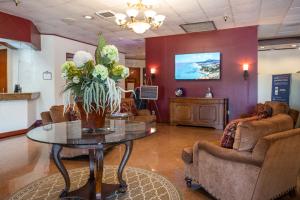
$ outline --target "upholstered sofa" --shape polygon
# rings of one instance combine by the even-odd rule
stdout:
[[[299,128],[299,111],[294,109],[290,108],[288,104],[281,102],[271,101],[267,101],[263,104],[259,103],[260,104],[257,104],[254,110],[251,114],[243,114],[242,113],[241,118],[247,118],[252,116],[256,114],[259,110],[261,106],[266,105],[270,106],[272,109],[272,114],[273,116],[278,114],[283,113],[290,115],[293,119],[295,128],[297,125]]]
[[[121,112],[131,113],[130,120],[136,121],[149,122],[156,122],[157,118],[156,119],[156,115],[152,115],[149,109],[143,109],[139,110],[137,109],[133,98],[123,98],[121,104]]]
[[[287,113],[282,113],[275,111],[274,116],[265,119],[250,121],[244,121],[239,123],[236,131],[233,149],[223,148],[217,143],[212,143],[205,141],[197,141],[193,147],[185,148],[182,153],[182,158],[185,164],[185,175],[188,187],[191,185],[192,181],[199,184],[212,195],[217,199],[226,200],[266,200],[276,198],[295,189],[297,184],[297,178],[300,167],[300,129],[294,129],[294,119]]]

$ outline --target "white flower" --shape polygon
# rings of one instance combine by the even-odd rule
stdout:
[[[95,77],[96,77],[100,75],[101,76],[101,80],[105,80],[108,76],[108,71],[106,67],[100,64],[99,64],[95,66],[94,69],[93,73],[91,74]]]
[[[101,52],[101,56],[103,57],[107,57],[109,59],[109,63],[117,62],[119,61],[119,57],[118,50],[114,45],[105,45],[102,50]]]
[[[121,75],[122,78],[127,78],[129,75],[129,68],[128,67],[124,67],[123,72]]]
[[[73,83],[77,84],[81,81],[80,80],[78,76],[74,76],[72,82],[73,80]]]
[[[84,51],[77,51],[74,56],[73,60],[78,68],[80,68],[84,66],[88,61],[93,60],[93,59],[92,55],[88,52]]]
[[[62,77],[65,81],[66,80],[68,76],[66,72],[64,72],[61,74],[61,79]]]

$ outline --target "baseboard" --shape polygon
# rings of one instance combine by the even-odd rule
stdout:
[[[0,133],[0,139],[16,136],[23,135],[25,134],[34,128],[41,126],[42,122],[41,124],[41,120],[38,120],[34,122],[29,128],[25,129],[24,129],[13,131],[8,132]]]

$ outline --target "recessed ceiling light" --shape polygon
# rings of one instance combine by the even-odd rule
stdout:
[[[290,45],[295,48],[296,47],[298,46],[296,44],[292,44],[294,45]]]
[[[68,18],[63,18],[62,21],[67,24],[70,25],[74,24],[76,20],[77,19],[66,17]]]
[[[93,17],[89,15],[86,15],[82,17],[84,17],[84,18],[89,20],[93,19]]]
[[[259,48],[263,49],[266,47],[262,46]]]

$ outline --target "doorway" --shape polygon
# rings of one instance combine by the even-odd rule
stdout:
[[[0,93],[6,93],[7,91],[7,50],[5,49],[0,49]]]
[[[131,67],[130,69],[129,67],[129,78],[128,76],[125,80],[125,86],[126,90],[134,90],[138,87],[140,87],[141,80],[140,79],[140,68],[135,68]],[[125,97],[128,98],[130,97],[131,93],[125,93]]]

